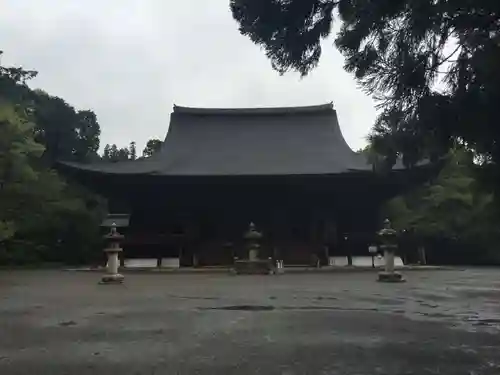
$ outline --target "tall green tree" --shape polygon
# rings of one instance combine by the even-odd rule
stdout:
[[[67,183],[50,167],[52,163],[47,161],[48,151],[51,159],[56,160],[64,154],[83,159],[98,149],[99,129],[95,118],[90,111],[76,112],[61,99],[51,97],[47,94],[33,91],[26,84],[37,73],[19,68],[0,67],[0,263],[24,263],[38,261],[53,261],[78,262],[87,261],[99,252],[99,224],[105,206],[104,201],[73,183]],[[46,120],[42,125],[37,120]],[[61,119],[72,121],[67,123]]]
[[[111,146],[110,144],[106,144],[104,147],[102,157],[103,160],[108,161],[110,160],[111,156],[110,157],[111,150]]]
[[[32,70],[27,70],[17,67],[8,67],[0,65],[0,97],[4,99],[7,98],[14,104],[18,105],[22,103],[27,106],[31,100],[31,93],[27,86],[28,81],[36,77],[38,73]],[[4,52],[0,51],[0,60]]]
[[[434,158],[445,154],[457,141],[474,150],[492,169],[500,182],[500,128],[498,124],[500,91],[500,2],[493,0],[297,0],[282,1],[271,0],[230,0],[230,7],[242,33],[264,49],[274,68],[281,73],[293,70],[305,75],[317,66],[322,50],[321,41],[330,36],[335,15],[342,24],[334,43],[346,58],[345,69],[353,73],[360,85],[379,102],[382,111],[376,123],[372,137],[374,146],[394,164],[397,154],[403,154],[407,164],[411,164],[424,157]],[[435,86],[442,77],[443,85]]]
[[[100,126],[97,120],[97,116],[93,111],[87,110],[81,110],[76,112],[75,123],[75,131],[76,135],[75,146],[73,153],[75,159],[81,161],[88,161],[90,162],[99,159],[98,151],[100,144]]]
[[[97,152],[99,145],[100,127],[95,114],[89,110],[76,110],[62,99],[48,94],[41,90],[31,90],[28,86],[29,81],[36,76],[37,72],[20,68],[0,66],[0,97],[7,100],[17,107],[22,107],[29,111],[30,116],[35,125],[35,140],[45,145],[44,160],[49,166],[53,166],[57,160],[68,160],[84,162],[95,160],[98,156]]]
[[[44,156],[49,166],[60,160],[66,160],[84,162],[96,160],[97,152],[99,145],[100,127],[95,114],[89,110],[78,111],[61,98],[52,96],[40,90],[35,90],[32,95],[34,106],[33,114],[37,132],[36,139],[47,147]]]
[[[137,159],[137,155],[136,144],[134,141],[132,141],[129,146],[129,157],[131,160],[135,160]]]
[[[120,148],[115,144],[109,145],[111,144],[106,144],[102,157],[102,160],[112,162],[131,160],[133,160],[131,155],[131,151],[134,151],[130,147],[126,147]]]
[[[37,171],[30,165],[30,159],[40,156],[44,148],[33,140],[33,124],[16,112],[15,107],[3,101],[0,104],[0,242],[7,240],[16,234],[22,214],[21,206],[26,204],[29,189],[29,185],[37,181],[38,175]]]
[[[385,215],[391,219],[395,228],[407,231],[413,235],[413,239],[423,244],[438,242],[441,247],[445,242],[449,246],[468,248],[471,254],[471,259],[474,254],[478,256],[490,250],[496,251],[497,244],[500,237],[500,218],[494,204],[492,194],[486,191],[477,181],[476,176],[478,166],[473,162],[474,157],[473,153],[462,148],[452,149],[447,157],[446,163],[436,180],[404,195],[395,198],[388,202],[385,208]]]
[[[111,162],[131,160],[135,160],[138,158],[137,153],[136,142],[132,141],[128,147],[119,147],[115,144],[106,144],[103,150],[102,160]],[[160,150],[163,142],[158,139],[150,139],[143,150],[142,154],[142,158],[148,157],[152,155]]]
[[[475,180],[473,159],[471,153],[463,150],[452,150],[448,156],[447,163],[436,180],[403,196],[397,197],[388,203],[388,212],[393,219],[394,225],[400,229],[414,229],[425,235],[442,235],[453,237],[464,235],[469,227],[478,224],[473,222],[477,213],[483,211],[487,205],[491,203],[490,196],[479,189]]]
[[[372,165],[374,171],[381,172],[386,171],[388,167],[386,160],[382,154],[376,151],[373,145],[369,144],[364,148],[357,151],[357,152],[365,157],[367,162]]]
[[[142,153],[143,157],[149,157],[160,150],[162,146],[163,142],[160,140],[155,138],[148,140],[148,141]]]

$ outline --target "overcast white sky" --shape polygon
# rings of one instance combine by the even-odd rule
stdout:
[[[102,129],[101,145],[114,142],[123,147],[135,139],[140,150],[148,138],[165,136],[173,104],[204,107],[241,107],[314,105],[333,101],[345,139],[354,150],[362,147],[375,117],[374,102],[359,89],[351,75],[342,70],[343,58],[328,41],[319,67],[309,76],[302,80],[295,74],[280,76],[273,71],[263,52],[248,39],[238,34],[236,22],[232,19],[227,0],[1,0],[0,23],[0,50],[4,50],[3,65],[13,64],[36,70],[40,73],[31,86],[41,88],[53,95],[60,96],[78,109],[92,109],[96,113]]]

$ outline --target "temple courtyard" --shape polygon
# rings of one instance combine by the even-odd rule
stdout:
[[[376,283],[376,273],[370,271],[289,274],[274,276],[235,276],[214,273],[194,274],[165,274],[141,273],[127,274],[124,285],[98,285],[100,274],[91,272],[47,271],[0,271],[0,375],[125,374],[313,374],[372,375],[437,374],[460,375],[500,374],[500,269],[473,269],[406,271],[407,282],[396,284]]]

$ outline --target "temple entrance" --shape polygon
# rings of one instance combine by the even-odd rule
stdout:
[[[329,264],[328,253],[339,249],[337,238],[336,223],[309,209],[288,209],[269,205],[265,207],[259,206],[252,209],[227,207],[218,210],[208,207],[202,209],[184,210],[182,215],[167,207],[160,210],[159,207],[142,207],[133,211],[131,223],[124,245],[124,256],[133,259],[139,258],[158,259],[158,265],[171,264],[176,261],[180,267],[199,267],[230,266],[234,264],[235,259],[247,259],[248,255],[244,235],[250,222],[254,222],[258,231],[263,234],[260,243],[259,258],[281,260],[285,266],[315,266]],[[173,213],[170,215],[160,215],[161,211]]]
[[[245,180],[233,180],[232,185],[223,181],[215,183],[206,182],[197,186],[196,191],[185,190],[180,186],[167,199],[151,201],[138,200],[132,210],[129,230],[126,239],[131,245],[124,248],[125,256],[135,257],[176,258],[180,267],[198,267],[231,266],[238,259],[248,259],[248,251],[243,237],[251,221],[262,235],[259,257],[266,259],[270,258],[283,261],[283,266],[320,266],[330,264],[330,257],[341,256],[350,256],[356,253],[364,254],[368,251],[364,241],[357,241],[356,231],[370,230],[374,219],[364,211],[367,206],[363,201],[341,200],[326,200],[327,194],[320,191],[324,188],[320,183],[308,188],[306,184],[294,183],[267,184],[264,180],[257,185],[248,185]],[[160,195],[160,189],[142,194],[143,197],[156,197]],[[331,189],[337,188],[333,183]]]

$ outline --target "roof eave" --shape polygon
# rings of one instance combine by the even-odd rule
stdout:
[[[189,107],[174,105],[173,113],[176,114],[203,115],[235,115],[239,116],[244,115],[282,115],[305,114],[319,113],[333,111],[333,102],[324,104],[311,106],[283,107],[272,107],[250,108],[201,108]]]

